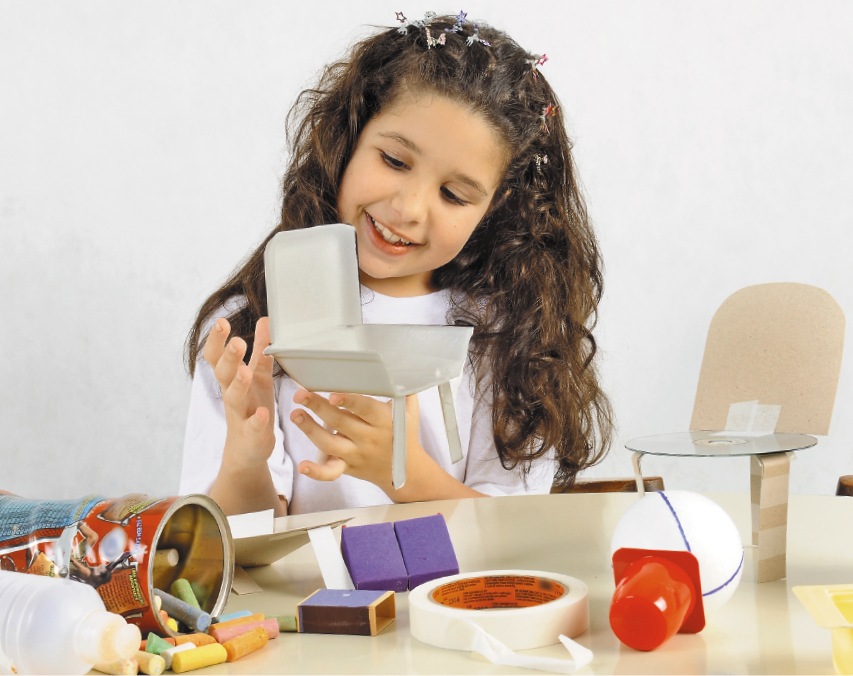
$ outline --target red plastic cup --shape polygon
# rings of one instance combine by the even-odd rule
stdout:
[[[697,590],[692,579],[683,568],[669,560],[656,556],[644,556],[634,561],[626,568],[613,596],[610,612],[610,624],[617,637],[626,645],[637,650],[646,651],[653,650],[676,634],[695,607]]]

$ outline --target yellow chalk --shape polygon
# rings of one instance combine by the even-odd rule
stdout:
[[[178,626],[177,621],[173,618],[169,617],[166,623],[169,628],[174,632],[177,633],[178,631]]]
[[[226,662],[227,658],[227,651],[222,645],[215,643],[193,649],[175,653],[172,659],[172,670],[176,673],[181,673],[209,666]]]
[[[138,662],[139,667],[139,671],[150,676],[160,676],[165,669],[165,661],[161,656],[151,653],[139,651],[134,659]]]
[[[134,659],[122,659],[111,663],[101,664],[95,664],[92,668],[105,674],[125,676],[137,676],[139,669],[138,662]]]
[[[227,661],[232,662],[242,657],[263,647],[269,640],[266,629],[262,627],[258,627],[246,633],[240,635],[222,644],[227,653]]]

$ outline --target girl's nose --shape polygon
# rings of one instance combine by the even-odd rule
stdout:
[[[426,189],[422,186],[408,182],[400,188],[391,206],[399,212],[401,223],[408,224],[421,223],[425,221],[428,213],[428,198]]]

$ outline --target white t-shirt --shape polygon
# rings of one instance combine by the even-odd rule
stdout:
[[[478,392],[470,366],[466,364],[461,377],[451,381],[463,459],[455,465],[451,463],[438,389],[434,388],[419,393],[419,440],[426,452],[450,475],[477,491],[495,496],[549,492],[555,471],[553,450],[535,462],[525,481],[519,469],[507,471],[501,465],[493,440],[490,393]],[[288,513],[295,514],[393,503],[391,499],[374,484],[346,475],[331,482],[316,481],[294,471],[302,460],[317,461],[319,451],[290,420],[290,413],[297,407],[291,399],[299,388],[289,377],[274,379],[275,395],[274,426],[276,445],[268,463],[275,489],[288,500]],[[197,365],[193,382],[184,447],[179,493],[208,493],[219,471],[226,434],[226,420],[220,390],[210,366],[201,358]],[[417,297],[397,298],[384,296],[362,286],[363,323],[446,325],[450,296],[448,290]],[[225,309],[210,322],[227,313]]]

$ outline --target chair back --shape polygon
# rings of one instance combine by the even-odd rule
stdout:
[[[761,405],[782,405],[775,432],[828,435],[838,383],[844,342],[845,319],[842,309],[829,293],[817,287],[796,283],[770,283],[746,287],[728,297],[714,315],[709,328],[690,428],[694,430],[724,430],[730,404],[757,400]]]
[[[264,258],[272,344],[303,346],[314,336],[334,330],[340,326],[362,324],[360,289],[356,250],[355,230],[351,225],[335,224],[282,232],[275,235],[266,246]]]

